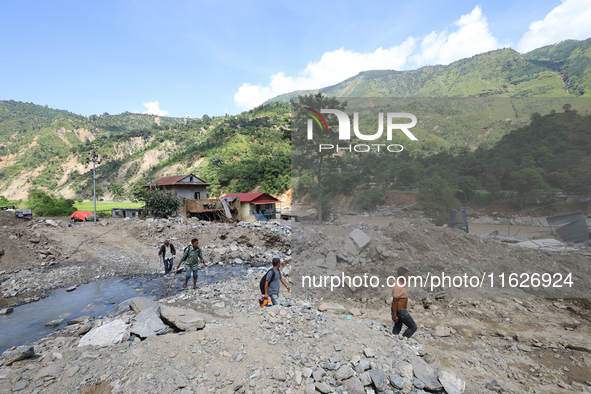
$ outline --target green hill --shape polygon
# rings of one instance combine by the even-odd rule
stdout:
[[[148,175],[155,177],[190,172],[197,174],[212,184],[210,191],[217,194],[224,192],[246,192],[258,187],[270,193],[279,193],[289,189],[289,141],[283,137],[289,123],[289,104],[273,104],[235,116],[213,117],[205,116],[201,119],[175,118],[133,113],[92,115],[88,118],[65,111],[55,110],[32,104],[0,100],[0,194],[11,199],[26,198],[29,188],[37,188],[53,191],[68,197],[90,197],[92,180],[90,167],[83,162],[93,151],[103,159],[97,175],[99,195],[109,199],[115,197],[129,197],[135,188],[148,182]]]
[[[365,71],[336,85],[319,89],[320,93],[335,97],[475,97],[479,96],[514,97],[574,97],[591,95],[591,38],[584,41],[570,40],[537,49],[525,54],[521,54],[509,48],[492,51],[457,61],[445,66],[440,65],[423,67],[417,70],[402,71],[386,70]],[[302,92],[292,92],[274,98],[268,101],[284,101]]]

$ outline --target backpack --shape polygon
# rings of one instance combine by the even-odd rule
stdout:
[[[270,269],[270,270],[266,272],[264,276],[261,278],[260,283],[260,288],[261,294],[265,295],[265,284],[268,273],[272,271],[272,273],[271,280],[268,282],[272,282],[273,281],[275,276],[275,271],[274,273],[273,268]]]

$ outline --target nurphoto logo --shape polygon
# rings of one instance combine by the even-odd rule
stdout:
[[[326,121],[322,114],[332,114],[337,117],[339,124],[339,140],[351,140],[351,123],[348,115],[342,111],[333,109],[321,109],[320,112],[308,107],[304,107],[310,111],[310,116],[314,119],[308,119],[307,126],[307,140],[313,140],[313,125],[315,120],[321,130],[328,130],[328,126]],[[408,130],[417,124],[417,119],[415,115],[408,113],[394,113],[388,112],[387,116],[386,137],[388,141],[392,141],[393,130],[401,130],[411,140],[415,141],[419,140]],[[382,137],[384,128],[384,112],[378,113],[378,131],[374,134],[362,134],[359,129],[359,115],[355,111],[353,122],[353,130],[356,137],[361,140],[368,141],[376,140]],[[367,144],[342,146],[336,145],[336,151],[342,151],[369,152],[372,148]],[[379,152],[381,147],[385,147],[390,152],[402,152],[403,146],[399,144],[371,144]],[[331,144],[319,144],[319,151],[335,149],[335,145]],[[406,118],[412,121],[409,123],[393,123],[394,119],[399,119]]]

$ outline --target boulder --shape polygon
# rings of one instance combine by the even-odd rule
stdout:
[[[135,297],[130,299],[129,299],[122,302],[116,306],[108,313],[108,317],[112,318],[120,315],[132,310],[137,314],[149,308],[158,308],[160,304],[155,301],[144,297]]]
[[[349,394],[365,394],[364,386],[363,385],[360,379],[356,377],[353,377],[349,379],[344,381],[343,384],[345,388]]]
[[[66,319],[62,318],[60,319],[56,319],[46,323],[45,326],[48,327],[56,327],[60,325],[66,321]]]
[[[13,308],[11,307],[6,308],[0,309],[0,315],[7,315],[13,312]]]
[[[506,388],[499,382],[497,380],[493,380],[485,385],[485,388],[488,390],[498,392],[500,393],[507,392]]]
[[[116,320],[91,330],[85,335],[81,339],[77,347],[90,346],[97,346],[104,347],[123,342],[129,339],[130,333],[130,327],[120,319],[116,319]]]
[[[14,362],[34,357],[35,355],[33,346],[18,346],[15,350],[9,351],[5,351],[2,355],[5,366],[11,366]]]
[[[346,312],[346,308],[342,305],[330,302],[323,302],[318,308],[319,311],[324,312],[329,311],[327,312],[338,313],[344,313]]]
[[[369,244],[371,240],[371,238],[361,230],[357,228],[355,228],[349,235],[349,236],[357,248],[358,248],[359,252],[362,252]]]
[[[418,357],[414,357],[411,361],[412,366],[415,377],[425,384],[425,388],[431,391],[440,391],[443,387],[439,381],[437,375],[432,367],[429,365],[422,359]]]
[[[134,317],[130,332],[142,338],[154,335],[160,335],[166,333],[167,327],[160,318],[160,307],[156,308],[148,308],[139,313]]]
[[[410,393],[412,389],[413,383],[413,367],[411,363],[405,362],[401,362],[398,366],[401,375],[404,381],[404,385],[401,391],[406,394]]]
[[[85,315],[86,316],[81,316],[79,317],[68,321],[67,325],[72,325],[84,323],[91,319],[91,316]]]
[[[383,392],[386,390],[388,382],[387,381],[386,375],[384,371],[376,369],[372,369],[368,372],[372,380],[373,384],[378,392]]]
[[[390,375],[389,378],[391,384],[394,388],[398,389],[402,389],[404,388],[404,384],[405,382],[403,377],[399,375]]]
[[[335,380],[344,380],[348,379],[354,375],[354,372],[352,368],[347,365],[342,365],[336,372],[334,376]]]
[[[203,317],[194,310],[167,306],[161,306],[160,317],[168,324],[175,327],[180,330],[185,331],[195,331],[203,329],[205,326],[205,321]]]
[[[463,394],[466,388],[466,383],[462,379],[458,378],[454,372],[447,370],[442,370],[438,372],[438,377],[440,382],[443,386],[445,390],[448,394]]]
[[[443,326],[439,325],[435,327],[433,336],[443,337],[447,337],[451,335],[451,331],[450,328]]]

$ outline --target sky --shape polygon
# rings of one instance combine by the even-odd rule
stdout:
[[[352,2],[348,1],[189,1],[161,2],[149,0],[86,2],[0,1],[0,99],[30,102],[87,116],[104,113],[115,114],[127,111],[179,117],[198,117],[240,113],[280,94],[302,89],[314,89],[333,85],[366,70],[382,69],[407,70],[435,64],[445,64],[491,50],[510,47],[522,53],[568,39],[586,39],[591,37],[591,0],[553,0],[437,1],[433,0]]]

